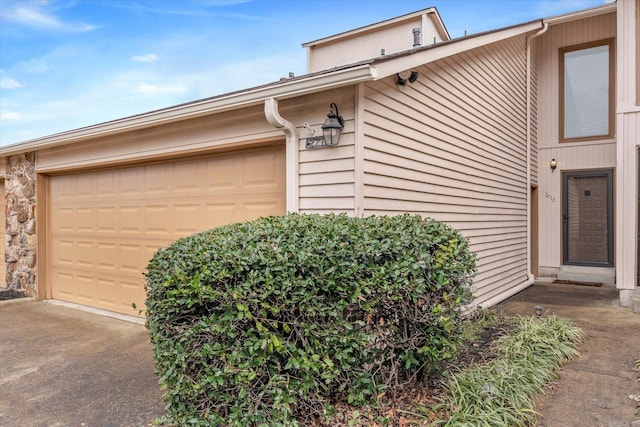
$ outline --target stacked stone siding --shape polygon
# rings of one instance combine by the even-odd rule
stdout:
[[[33,152],[12,156],[8,159],[7,166],[5,184],[6,210],[5,214],[6,226],[6,248],[5,252],[6,268],[6,283],[8,288],[25,290],[28,295],[36,296],[36,250],[37,246],[36,225],[36,190],[35,157]]]

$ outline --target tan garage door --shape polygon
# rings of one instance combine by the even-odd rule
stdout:
[[[132,308],[132,303],[144,308],[145,293],[143,273],[148,262],[158,248],[165,247],[177,238],[220,225],[285,213],[285,159],[284,146],[239,152],[200,159],[58,176],[52,176],[50,198],[51,254],[50,271],[53,298],[122,313],[136,315],[139,311]]]

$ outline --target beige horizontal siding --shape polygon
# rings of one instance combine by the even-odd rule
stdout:
[[[298,181],[299,213],[345,213],[353,215],[355,208],[355,110],[355,87],[346,87],[338,89],[281,101],[280,112],[282,116],[297,126],[299,136],[298,149],[298,169],[293,173],[298,173]],[[345,125],[338,145],[333,147],[307,149],[305,140],[312,135],[303,124],[307,123],[309,127],[315,129],[321,136],[321,126],[327,118],[331,102],[338,106],[339,113],[345,120]]]
[[[530,160],[531,186],[538,186],[538,168],[539,166],[538,159],[538,84],[537,69],[535,60],[532,60],[530,70],[531,81],[530,96],[531,96],[530,103],[531,112],[530,117]]]
[[[475,279],[474,290],[478,303],[488,300],[510,288],[522,284],[526,279],[527,240],[526,235],[527,197],[526,176],[526,63],[524,37],[517,37],[419,67],[420,79],[404,87],[397,87],[392,78],[366,85],[363,130],[365,143],[364,156],[364,206],[366,214],[392,214],[412,212],[444,221],[461,231],[470,241],[471,247],[478,255],[478,274]]]

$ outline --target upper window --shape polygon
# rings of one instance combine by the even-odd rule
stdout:
[[[613,137],[614,111],[613,66],[613,56],[612,40],[560,49],[560,142],[589,140]]]

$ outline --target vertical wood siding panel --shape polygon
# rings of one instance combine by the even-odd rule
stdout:
[[[419,68],[420,79],[412,85],[398,88],[391,79],[367,84],[365,88],[366,102],[364,124],[365,151],[364,174],[365,214],[393,214],[412,212],[442,220],[459,229],[470,241],[471,247],[478,255],[479,273],[473,285],[477,303],[481,303],[526,280],[526,195],[526,62],[524,37],[517,37],[437,61]]]

